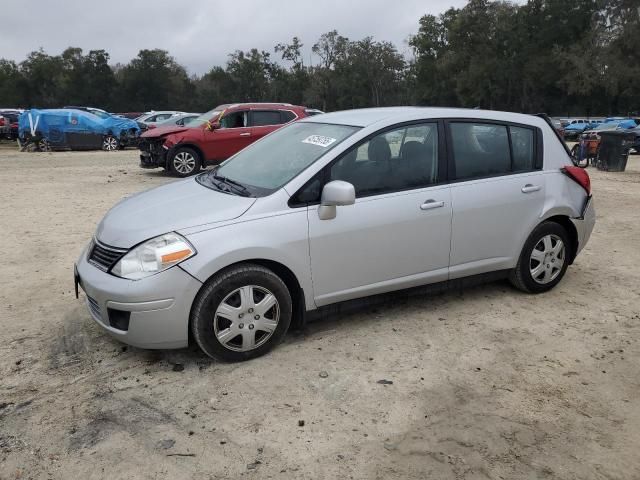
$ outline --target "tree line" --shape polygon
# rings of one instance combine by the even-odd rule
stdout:
[[[559,115],[627,114],[640,111],[640,6],[637,0],[529,0],[521,6],[505,1],[471,0],[462,8],[451,8],[439,15],[425,15],[418,20],[419,30],[408,37],[411,55],[402,55],[394,44],[369,37],[354,41],[333,30],[322,35],[312,46],[313,64],[305,64],[302,39],[295,37],[287,44],[276,44],[272,52],[255,49],[231,53],[225,66],[215,66],[204,75],[191,75],[166,50],[142,50],[127,64],[111,65],[108,51],[68,48],[59,55],[51,55],[42,50],[32,52],[20,63],[0,58],[0,107],[46,108],[73,105],[95,106],[116,112],[170,109],[201,112],[223,103],[250,101],[279,101],[310,106],[327,111],[373,106],[420,105],[484,108],[524,112],[544,112]]]

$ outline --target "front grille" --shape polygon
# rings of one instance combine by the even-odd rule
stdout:
[[[102,322],[102,319],[100,307],[98,302],[94,299],[88,296],[87,297],[87,304],[91,314],[94,318],[95,319],[101,322]]]
[[[127,250],[121,249],[104,245],[94,241],[88,260],[91,264],[104,271],[109,271],[123,255],[127,254]]]
[[[140,150],[144,152],[150,152],[150,143],[146,140],[141,139],[138,144],[139,151]]]

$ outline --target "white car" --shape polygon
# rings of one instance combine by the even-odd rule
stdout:
[[[565,145],[544,118],[520,114],[477,110],[399,107],[345,111],[309,117],[287,125],[237,153],[215,169],[124,199],[107,213],[77,263],[76,284],[85,290],[90,314],[104,330],[125,343],[148,348],[186,347],[191,336],[207,355],[230,360],[244,360],[264,354],[283,338],[292,321],[304,319],[307,312],[348,300],[427,284],[456,282],[474,276],[505,277],[524,292],[542,293],[556,286],[590,237],[596,219],[587,171],[573,165]]]
[[[148,112],[135,119],[138,124],[142,130],[146,130],[152,125],[154,126],[171,118],[186,113],[181,111],[151,111],[153,112]]]

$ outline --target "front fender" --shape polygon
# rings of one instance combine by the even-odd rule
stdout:
[[[307,215],[306,209],[298,209],[270,214],[266,216],[240,217],[236,222],[194,233],[189,233],[185,235],[199,253],[181,264],[187,272],[203,283],[228,266],[253,260],[265,260],[277,263],[287,268],[294,274],[304,292],[307,311],[316,308],[313,299],[309,254]]]

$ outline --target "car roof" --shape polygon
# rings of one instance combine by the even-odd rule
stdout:
[[[428,107],[383,107],[379,108],[355,109],[323,114],[306,118],[300,121],[307,122],[328,123],[362,127],[366,127],[380,122],[384,122],[389,124],[420,119],[439,118],[466,118],[471,119],[505,121],[516,123],[531,124],[539,125],[545,121],[532,115],[508,112],[475,109]]]
[[[288,103],[284,103],[256,102],[248,102],[246,103],[241,103],[225,104],[217,106],[215,110],[224,109],[247,108],[266,108],[281,109],[296,108],[301,109],[306,107],[295,105]]]

